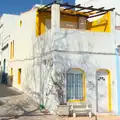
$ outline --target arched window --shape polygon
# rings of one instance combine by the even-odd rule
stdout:
[[[72,102],[76,101],[74,102],[81,101],[85,101],[85,96],[86,98],[85,93],[85,72],[82,70],[78,68],[74,68],[70,69],[67,73],[67,100]]]

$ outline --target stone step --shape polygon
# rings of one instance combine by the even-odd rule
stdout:
[[[80,108],[76,109],[71,109],[74,111],[91,111],[93,109],[87,108],[89,109],[83,108]]]

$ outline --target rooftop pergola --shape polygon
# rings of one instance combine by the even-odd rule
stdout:
[[[60,9],[62,14],[64,14],[72,16],[83,16],[89,18],[90,18],[103,15],[110,11],[112,11],[116,8],[105,9],[104,7],[98,8],[94,8],[94,6],[90,6],[86,7],[81,6],[81,4],[75,5],[71,5],[67,3],[59,3],[55,1],[51,3],[46,5],[43,7],[38,9],[39,14],[40,13],[45,12],[50,12],[51,10],[51,6],[54,4],[59,4],[61,9]]]

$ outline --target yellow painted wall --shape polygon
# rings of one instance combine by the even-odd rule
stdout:
[[[98,20],[91,22],[87,22],[87,29],[94,32],[110,32],[111,30],[111,19],[110,12],[106,13],[103,17]]]
[[[107,13],[103,16],[103,17],[98,20],[91,22],[87,22],[87,26],[86,24],[87,30],[88,30],[96,32],[110,32],[111,30],[111,19],[110,12],[109,12]],[[40,15],[37,11],[36,16],[36,36],[38,36],[44,33],[45,33],[46,29],[44,28],[46,28],[45,21],[47,19],[51,19],[51,13],[49,12],[50,13],[46,12],[40,13]],[[78,23],[78,18],[77,16],[61,15],[61,21],[65,21]]]
[[[21,69],[18,69],[18,84],[21,84]]]
[[[38,36],[44,33],[45,33],[45,28],[46,28],[45,24],[45,20],[47,19],[51,19],[51,13],[44,12],[39,14],[37,11],[36,16],[36,36]],[[61,21],[65,21],[78,23],[78,17],[76,16],[62,15],[61,16]]]
[[[10,42],[10,59],[12,59],[12,42]]]
[[[10,59],[13,59],[14,57],[14,40],[10,42]]]
[[[11,82],[13,81],[13,68],[10,69],[10,70]]]
[[[44,33],[45,33],[45,29],[46,25],[45,27],[45,21],[46,19],[50,19],[50,15],[52,14],[45,12],[39,14],[37,11],[36,16],[36,36],[38,36]]]
[[[14,39],[12,42],[12,58],[14,58]]]

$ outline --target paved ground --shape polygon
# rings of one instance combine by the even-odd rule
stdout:
[[[31,99],[31,98],[24,94],[18,91],[17,89],[3,85],[4,84],[0,84],[0,120],[61,120],[61,118],[57,116],[48,114],[46,116],[45,114],[40,112],[39,107],[37,106],[40,106]]]
[[[67,118],[67,117],[63,119],[66,120],[120,120],[120,117],[110,116],[100,116],[98,117],[91,117],[93,118],[85,117],[80,117],[72,118],[74,117]]]
[[[12,87],[6,86],[2,84],[0,84],[0,99],[2,97],[6,97],[18,95],[23,94],[21,93],[20,92],[13,89]]]
[[[79,117],[75,118],[71,117],[60,117],[55,115],[45,114],[41,113],[39,109],[38,104],[37,104],[30,98],[24,94],[11,87],[8,87],[4,85],[0,84],[0,120],[120,120],[120,117],[106,116],[101,116],[96,118],[94,117],[91,118],[87,117]]]

